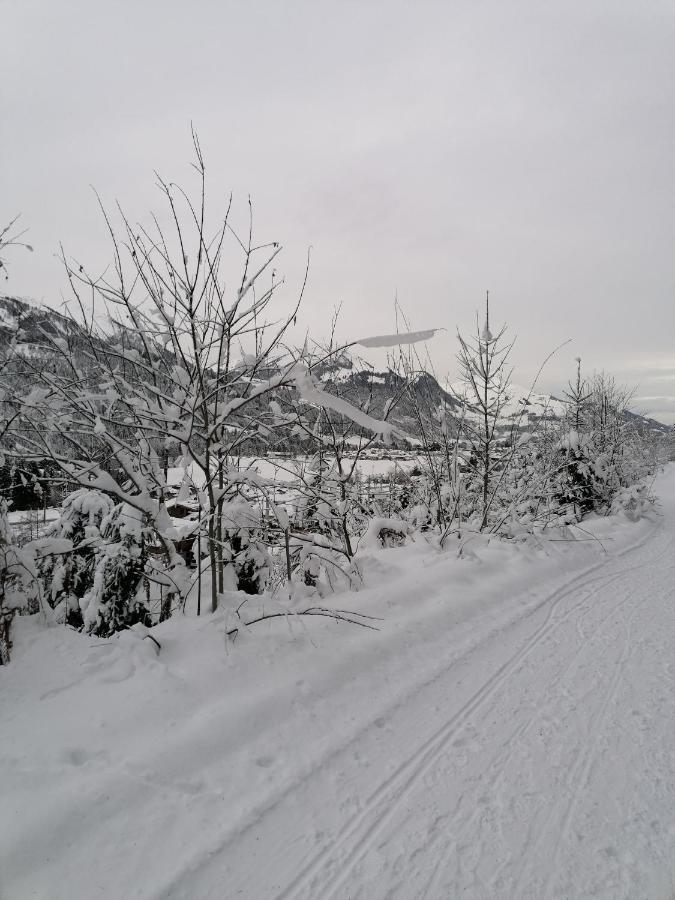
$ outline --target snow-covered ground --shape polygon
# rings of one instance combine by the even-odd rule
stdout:
[[[225,611],[213,617],[175,618],[152,630],[162,649],[131,633],[109,642],[42,625],[39,616],[15,621],[14,662],[0,671],[0,896],[4,900],[89,900],[94,897],[193,900],[232,898],[557,898],[672,898],[675,890],[675,465],[656,482],[662,514],[635,524],[619,516],[587,522],[597,541],[508,544],[481,538],[438,554],[422,541],[405,548],[373,552],[363,558],[365,588],[334,601],[382,619],[376,632],[322,619],[275,620],[241,632],[233,644],[225,637]]]
[[[253,457],[246,457],[239,460],[239,466],[243,469],[250,468],[263,478],[275,481],[281,485],[297,479],[298,473],[304,470],[309,462],[307,457],[288,458],[278,457],[273,458]],[[382,454],[379,459],[365,454],[357,461],[357,469],[362,478],[391,475],[398,470],[406,472],[424,464],[424,459],[416,454],[393,450],[390,454]],[[168,471],[167,481],[170,486],[179,486],[185,477],[186,469],[179,467],[171,467]],[[203,476],[195,465],[190,465],[187,470],[188,477],[198,486],[203,484]],[[346,465],[351,465],[353,459],[347,458]],[[329,465],[332,459],[327,456],[326,461]]]

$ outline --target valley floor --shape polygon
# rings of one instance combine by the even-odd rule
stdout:
[[[163,649],[130,634],[106,642],[42,624],[39,617],[16,620],[14,661],[0,672],[0,899],[72,900],[150,898],[154,900],[425,898],[629,898],[673,900],[675,883],[675,465],[657,480],[658,516],[634,524],[618,517],[588,521],[596,541],[506,544],[481,538],[439,554],[423,543],[363,556],[365,588],[334,601],[382,619],[376,633],[325,620],[277,620],[242,631],[234,643],[225,639],[226,615],[175,618],[152,630]]]

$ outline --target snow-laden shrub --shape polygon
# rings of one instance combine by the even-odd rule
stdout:
[[[360,549],[375,549],[399,547],[405,544],[412,530],[411,526],[401,519],[393,518],[375,518],[370,523],[359,544]]]
[[[0,497],[0,665],[9,664],[12,645],[10,631],[12,620],[18,611],[36,612],[37,597],[35,593],[36,575],[30,555],[17,546],[7,517],[7,502]]]
[[[300,497],[297,507],[297,523],[304,533],[321,536],[348,559],[353,558],[357,538],[367,527],[369,516],[378,514],[378,487],[375,483],[375,479],[371,479],[368,490],[357,470],[354,459],[346,459],[338,455],[332,458],[320,453],[310,459],[300,477],[297,486]]]
[[[314,542],[291,540],[290,548],[292,571],[292,580],[295,585],[303,585],[306,590],[305,595],[316,593],[321,597],[352,588],[361,581],[358,566],[354,559],[349,559],[340,548],[337,549]]]
[[[594,461],[594,449],[590,438],[579,434],[576,429],[572,428],[562,436],[559,447],[559,469],[553,482],[555,486],[552,495],[559,505],[573,514],[574,518],[579,521],[589,512],[593,510],[595,504],[599,497],[598,473]]]
[[[614,498],[611,505],[611,513],[621,513],[631,521],[637,521],[652,514],[654,509],[653,503],[653,499],[650,495],[648,487],[645,483],[640,484],[634,484],[621,490]]]
[[[560,451],[565,463],[561,466],[562,485],[555,496],[561,505],[572,509],[578,521],[591,511],[611,512],[615,498],[627,488],[637,484],[646,476],[655,471],[656,458],[650,451],[650,442],[648,437],[639,434],[629,425],[625,424],[620,427],[616,426],[612,431],[590,430],[585,434],[579,434],[573,429],[563,438]]]
[[[320,560],[316,554],[312,553],[306,545],[302,545],[297,548],[297,552],[294,571],[294,578],[309,588],[317,588],[321,574],[322,565]]]
[[[108,495],[96,490],[81,488],[70,494],[64,499],[59,518],[50,529],[46,537],[33,542],[30,546],[34,558],[44,597],[54,610],[56,620],[78,628],[83,626],[81,601],[93,585],[96,562],[96,552],[101,543],[101,529],[104,521],[114,509],[114,503]]]
[[[224,578],[229,589],[243,591],[249,594],[263,593],[269,582],[272,570],[272,562],[266,545],[263,540],[261,516],[260,510],[249,502],[239,499],[225,505],[222,523]]]
[[[100,537],[101,522],[112,512],[115,503],[108,495],[93,489],[80,488],[67,496],[63,501],[59,518],[50,529],[49,535],[59,538],[66,538],[71,540],[75,546],[87,543],[95,543]]]
[[[150,615],[140,589],[148,557],[148,542],[151,534],[142,513],[128,504],[118,504],[105,518],[101,524],[102,541],[97,553],[92,587],[86,593],[80,602],[85,630],[103,638],[137,624],[151,625]]]

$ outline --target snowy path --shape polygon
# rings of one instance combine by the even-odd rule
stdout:
[[[672,898],[675,885],[675,545],[672,527],[603,566],[594,575],[572,580],[527,617],[462,660],[452,660],[433,682],[422,686],[384,721],[379,719],[271,809],[233,844],[227,842],[208,862],[176,883],[167,898],[203,897],[236,896],[292,898],[587,898]]]
[[[664,515],[657,525],[628,526],[620,548],[603,557],[593,549],[564,576],[543,559],[520,572],[475,581],[479,569],[437,558],[380,593],[388,600],[434,591],[446,603],[421,607],[426,619],[393,621],[380,633],[334,631],[295,639],[292,659],[287,637],[250,641],[223,663],[220,637],[215,653],[207,642],[213,624],[199,622],[188,643],[172,642],[188,625],[166,622],[160,660],[147,648],[85,643],[76,634],[28,631],[16,641],[21,654],[0,680],[0,898],[203,900],[240,897],[286,900],[409,898],[591,898],[670,900],[675,896],[675,466],[659,483]],[[458,614],[446,597],[465,591],[472,611]],[[265,688],[247,695],[244,685],[254,682]]]

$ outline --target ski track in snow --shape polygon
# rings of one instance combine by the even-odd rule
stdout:
[[[352,846],[340,861],[340,873],[328,884],[320,886],[323,897],[334,897],[360,860],[366,856],[378,836],[417,782],[438,760],[450,740],[471,722],[471,718],[506,682],[512,672],[521,665],[558,622],[552,620],[559,604],[571,594],[569,589],[559,593],[551,603],[546,620],[537,630],[527,644],[490,678],[462,709],[451,718],[400,766],[394,776],[383,783],[371,797],[366,806],[337,839],[324,849],[297,881],[279,895],[279,900],[300,894],[302,888],[309,884],[316,891],[317,885],[311,882],[311,875],[323,865],[327,856],[339,854],[342,845]],[[560,620],[565,620],[577,610],[580,604],[570,609]],[[371,813],[375,821],[370,824]]]
[[[403,900],[464,897],[473,900],[553,900],[597,897],[612,900],[671,900],[675,894],[675,466],[665,480],[664,516],[659,525],[631,546],[594,564],[526,607],[514,607],[503,628],[489,629],[481,616],[474,621],[481,630],[469,647],[448,634],[448,653],[423,675],[403,673],[392,697],[378,690],[379,666],[355,675],[372,694],[368,717],[350,729],[337,722],[334,731],[275,775],[275,755],[292,755],[293,748],[272,746],[261,756],[252,747],[255,781],[247,793],[245,773],[235,768],[243,801],[227,809],[219,787],[232,761],[220,758],[218,706],[207,704],[194,723],[163,735],[167,740],[115,760],[104,750],[69,748],[40,771],[35,761],[10,759],[15,777],[48,787],[49,802],[15,846],[30,859],[30,845],[47,846],[59,877],[46,888],[27,871],[14,894],[0,882],[1,900],[40,898],[136,897],[145,900],[215,900],[221,898],[296,900]],[[143,656],[121,656],[111,644],[91,648],[78,679],[69,668],[37,697],[39,702],[61,698],[89,678],[104,689],[125,687],[146,664]],[[162,691],[180,690],[180,679],[166,683],[152,660]],[[102,876],[95,886],[91,882],[100,855]],[[81,857],[91,857],[90,870],[79,871]],[[159,862],[153,865],[147,848],[157,849]],[[163,841],[176,852],[161,855]]]
[[[401,804],[428,770],[438,762],[449,741],[472,721],[472,716],[500,690],[505,687],[511,674],[522,666],[531,654],[552,632],[589,601],[601,589],[615,582],[624,575],[643,567],[639,565],[615,575],[598,577],[599,587],[585,595],[584,599],[559,616],[555,615],[559,606],[574,594],[581,579],[577,579],[569,586],[547,601],[548,612],[544,622],[521,649],[489,679],[462,709],[451,718],[409,758],[398,769],[394,777],[385,781],[371,797],[363,810],[345,827],[336,840],[326,846],[296,880],[278,895],[279,899],[306,896],[338,897],[358,863],[365,858]],[[424,892],[425,896],[439,896],[439,874],[442,870],[442,862]],[[336,872],[329,870],[318,880],[312,878],[325,864],[328,857],[335,861]],[[521,730],[527,728],[536,717],[532,716]],[[451,819],[447,824],[449,830],[454,823]],[[611,694],[617,685],[613,679]],[[514,896],[521,896],[517,886]],[[341,851],[345,845],[348,849],[344,855]],[[573,805],[572,800],[568,808],[571,813]]]
[[[399,762],[394,772],[379,783],[362,804],[279,891],[266,882],[259,895],[288,900],[301,898],[412,897],[553,897],[562,847],[569,843],[575,812],[595,765],[598,741],[631,655],[631,623],[640,611],[644,598],[625,615],[636,590],[645,592],[644,572],[672,555],[673,543],[671,536],[652,536],[616,556],[625,558],[663,545],[646,560],[615,570],[617,557],[594,568],[611,570],[594,575],[587,571],[544,600],[530,617],[543,610],[546,616],[526,641],[480,687],[463,706]],[[522,850],[498,866],[489,881],[477,873],[491,854],[489,841],[495,841],[495,827],[482,837],[486,822],[496,823],[513,789],[512,771],[514,762],[527,763],[527,739],[536,724],[555,712],[555,700],[565,697],[565,681],[579,674],[580,662],[591,655],[596,665],[607,663],[606,683],[594,684],[584,701],[589,709],[559,787],[559,794],[543,818],[539,809]],[[562,669],[546,687],[548,692],[562,692],[534,709],[503,743],[496,742],[494,758],[474,776],[481,796],[459,797],[454,812],[437,815],[425,827],[415,818],[429,801],[428,774],[437,786],[448,773],[448,747],[471,727],[475,733],[494,712],[499,698],[524,671],[534,682],[541,676],[531,657],[547,643],[555,645],[558,632],[569,623],[581,639]],[[195,874],[179,880],[162,897],[212,896],[207,885],[212,882],[208,869],[222,865],[217,855]],[[266,835],[264,870],[288,869],[288,834],[273,831]],[[233,878],[239,896],[256,896],[256,891],[246,886],[250,873],[242,879]],[[579,622],[595,615],[602,609],[602,618],[583,634]],[[425,684],[405,705],[424,705]],[[414,815],[412,827],[401,821],[403,806]],[[233,854],[237,841],[232,838],[219,851]],[[368,857],[383,860],[372,864],[373,878],[368,875]],[[470,849],[468,835],[477,832],[476,842]],[[667,566],[660,573],[669,577],[675,567]],[[666,588],[647,579],[648,588]],[[546,860],[545,879],[541,874],[541,859]],[[408,867],[417,858],[413,871]],[[264,834],[264,818],[259,830]],[[564,893],[558,896],[583,896]]]

